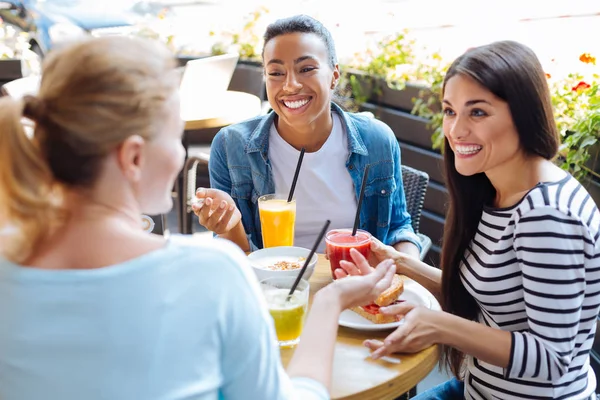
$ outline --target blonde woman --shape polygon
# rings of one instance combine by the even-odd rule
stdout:
[[[0,399],[7,400],[59,399],[63,400],[132,399],[248,399],[327,398],[338,316],[343,308],[373,300],[390,282],[394,271],[390,263],[382,263],[376,274],[328,286],[316,295],[302,338],[288,369],[291,381],[281,367],[273,326],[252,274],[240,249],[225,241],[206,246],[144,233],[140,224],[140,213],[166,213],[172,206],[170,191],[184,159],[181,143],[182,122],[179,116],[178,82],[172,57],[165,48],[140,39],[115,38],[92,39],[51,54],[45,63],[39,94],[20,101],[0,98],[0,230],[10,225],[15,229],[4,237],[0,265]],[[24,116],[36,122],[32,139],[26,135],[19,120]]]

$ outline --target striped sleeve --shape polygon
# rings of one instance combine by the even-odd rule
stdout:
[[[578,220],[552,207],[540,207],[524,213],[516,224],[514,234],[514,247],[518,262],[522,270],[522,281],[526,315],[530,329],[512,332],[512,345],[509,365],[505,372],[506,378],[513,379],[525,378],[543,382],[553,382],[567,373],[574,353],[579,327],[585,288],[584,248],[586,241],[590,242],[587,230]]]

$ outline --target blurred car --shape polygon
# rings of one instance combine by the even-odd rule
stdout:
[[[54,47],[62,42],[89,35],[97,36],[129,34],[140,17],[126,2],[117,2],[113,5],[106,1],[88,0],[0,0],[0,16],[6,24],[13,25],[17,31],[26,32],[29,36],[29,42],[32,50],[41,57]]]

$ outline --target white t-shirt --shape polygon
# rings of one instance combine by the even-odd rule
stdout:
[[[305,153],[294,195],[297,208],[294,245],[306,248],[312,248],[315,240],[327,218],[331,220],[330,229],[341,228],[352,228],[356,212],[357,202],[353,180],[347,171],[346,164],[349,154],[347,135],[339,116],[333,113],[333,129],[326,142],[318,151],[311,153]],[[269,158],[271,163],[276,193],[288,196],[300,152],[293,147],[282,138],[273,123],[270,131],[269,140]],[[325,252],[324,239],[319,247],[318,252]]]

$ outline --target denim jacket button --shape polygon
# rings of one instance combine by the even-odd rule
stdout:
[[[381,193],[383,196],[386,192],[386,190],[382,189],[381,192]]]
[[[350,170],[353,170],[354,168],[353,164],[352,166],[351,164],[349,167]]]

